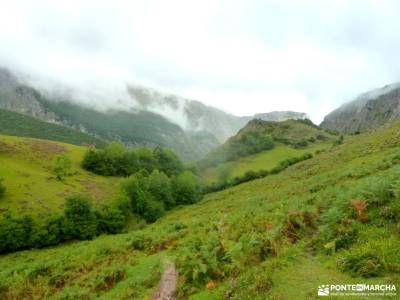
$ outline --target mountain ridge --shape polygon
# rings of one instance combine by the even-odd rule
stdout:
[[[388,122],[396,120],[400,118],[400,83],[395,83],[363,93],[350,102],[344,104],[327,115],[324,119],[320,126],[324,128],[337,131],[341,133],[352,134],[366,131],[370,129],[375,129]]]

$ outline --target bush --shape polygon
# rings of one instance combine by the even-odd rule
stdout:
[[[3,197],[6,191],[6,188],[3,183],[3,179],[1,177],[0,179],[0,199]]]
[[[97,222],[95,214],[90,201],[87,197],[79,195],[75,196],[72,196],[66,199],[66,204],[64,212],[65,216],[64,230],[69,237],[78,239],[82,240],[91,239],[96,235],[97,229]]]
[[[90,149],[85,155],[82,163],[82,167],[87,170],[100,175],[113,176],[120,176],[127,177],[141,170],[145,170],[149,173],[156,169],[158,169],[169,176],[172,176],[178,174],[183,171],[183,164],[177,155],[171,150],[157,147],[153,150],[146,148],[138,148],[133,150],[129,150],[119,143],[113,142],[103,149],[99,150],[95,149]]]
[[[118,208],[116,207],[105,206],[100,210],[96,211],[96,216],[98,225],[97,228],[98,233],[107,233],[114,234],[122,232],[122,231],[126,225],[127,221],[126,215]]]
[[[0,220],[0,253],[3,253],[20,249],[23,249],[31,246],[30,241],[31,232],[33,227],[33,219],[30,217],[15,218],[15,219],[10,216],[6,216],[4,219]]]
[[[346,254],[346,256],[339,261],[339,266],[341,270],[349,273],[354,276],[371,277],[375,277],[380,275],[383,270],[383,264],[381,260],[377,254],[372,251],[366,252],[360,250],[356,251],[353,251]]]
[[[148,178],[148,189],[149,191],[155,199],[155,200],[164,204],[166,208],[172,208],[175,204],[175,199],[173,198],[172,191],[171,180],[164,173],[157,170],[154,170]]]
[[[130,176],[123,184],[122,188],[130,200],[132,209],[133,212],[145,218],[146,221],[153,222],[158,218],[163,215],[164,211],[164,202],[157,202],[157,200],[149,190],[148,179],[147,177],[143,176],[143,173],[137,173],[137,174]]]
[[[72,166],[72,162],[68,156],[64,155],[60,155],[56,157],[54,161],[54,166],[53,170],[58,180],[63,180],[66,176],[70,175],[70,171]]]
[[[363,193],[366,198],[368,203],[373,206],[380,206],[388,203],[395,198],[394,181],[390,178],[383,176],[373,177],[368,179],[365,185],[366,187]]]
[[[191,204],[197,202],[201,197],[201,186],[199,180],[191,171],[186,171],[173,178],[172,183],[172,187],[175,200],[177,204]]]

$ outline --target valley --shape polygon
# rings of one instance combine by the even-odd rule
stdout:
[[[375,132],[345,137],[342,144],[316,145],[326,150],[314,153],[314,157],[289,167],[278,174],[241,184],[216,193],[207,194],[200,202],[171,210],[154,223],[115,235],[102,235],[90,241],[71,241],[62,245],[7,254],[0,256],[0,296],[5,299],[20,299],[28,297],[58,299],[78,298],[123,299],[148,299],[157,288],[166,258],[175,262],[178,272],[178,297],[193,299],[239,299],[245,294],[253,299],[264,299],[265,294],[272,298],[286,299],[314,297],[317,286],[323,281],[376,283],[387,282],[398,284],[400,279],[398,271],[400,244],[398,236],[398,219],[400,144],[400,123],[394,123],[382,127]],[[108,189],[112,178],[88,175],[78,168],[80,174],[72,175],[66,183],[80,190],[75,179],[87,176],[96,182],[107,180]],[[64,145],[76,162],[82,159],[83,148]],[[2,136],[2,141],[11,147],[27,140]],[[15,199],[11,195],[1,200],[2,205]],[[13,192],[12,179],[4,182]],[[253,156],[262,157],[269,152],[262,152]],[[26,165],[30,169],[35,170],[34,165]],[[310,279],[306,274],[317,274]],[[278,145],[275,149],[283,149]]]

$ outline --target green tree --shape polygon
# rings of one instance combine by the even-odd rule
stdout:
[[[3,197],[6,191],[6,188],[3,183],[3,179],[1,177],[0,179],[0,199]]]
[[[32,230],[33,224],[33,220],[31,217],[27,216],[20,218],[13,218],[9,215],[0,221],[0,252],[3,253],[20,249],[26,248],[30,246],[30,238]]]
[[[174,197],[177,204],[189,204],[197,202],[201,197],[201,187],[199,179],[190,171],[186,171],[174,177],[172,181],[172,185]]]
[[[89,198],[85,196],[79,195],[75,195],[77,196],[72,196],[66,199],[66,203],[64,211],[65,219],[64,229],[67,235],[72,238],[81,239],[79,240],[92,239],[96,235],[97,223],[96,217]]]
[[[54,161],[54,166],[53,170],[58,180],[62,180],[71,173],[72,162],[68,156],[64,155],[60,155],[56,157]]]
[[[98,223],[98,233],[109,233],[114,234],[119,233],[125,228],[127,222],[126,217],[122,211],[117,207],[104,206],[101,210],[96,212]]]
[[[148,178],[148,189],[156,201],[164,203],[166,208],[172,208],[175,204],[175,202],[172,193],[171,181],[167,175],[155,169]]]
[[[169,176],[176,175],[182,172],[183,170],[183,165],[180,159],[179,158],[172,150],[159,147],[156,147],[153,151],[154,159],[156,160],[158,165],[158,169],[163,172]]]
[[[153,222],[164,214],[164,203],[158,202],[150,192],[148,186],[148,178],[143,175],[143,172],[138,172],[127,179],[122,183],[122,188],[130,200],[132,209],[133,212],[143,217],[146,221]]]

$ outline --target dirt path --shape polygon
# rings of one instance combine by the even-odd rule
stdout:
[[[152,300],[175,300],[176,298],[176,294],[178,274],[176,270],[175,266],[172,262],[168,261],[165,264],[165,269],[163,273],[161,278],[159,287],[157,291],[155,293],[152,298]]]

